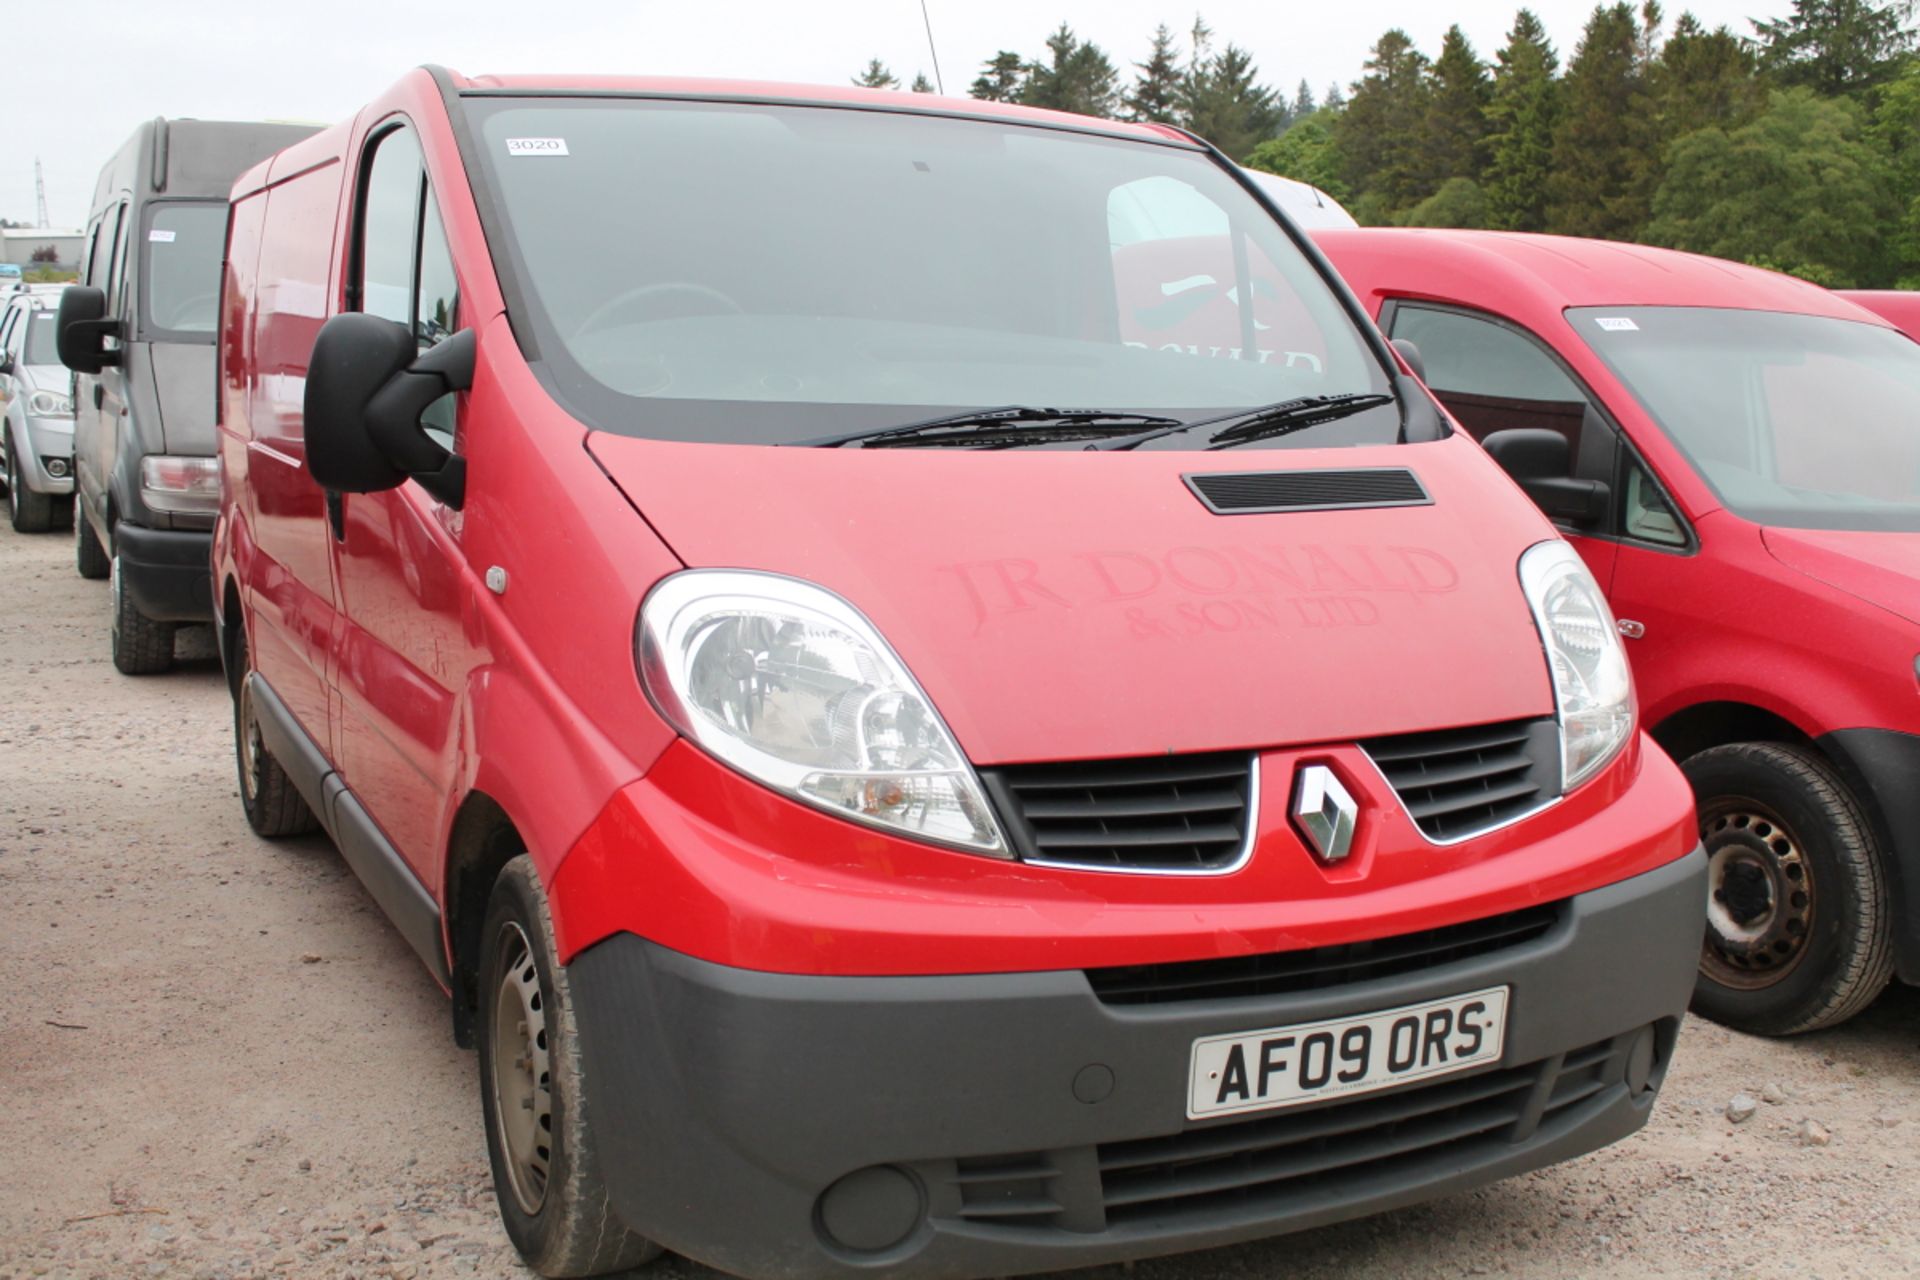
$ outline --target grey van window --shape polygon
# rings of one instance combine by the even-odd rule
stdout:
[[[115,317],[124,317],[125,273],[129,227],[128,208],[123,202],[116,215],[112,255],[110,259],[106,287],[108,298],[108,315]]]
[[[422,156],[412,132],[403,128],[391,132],[379,139],[366,177],[361,209],[360,241],[359,306],[362,311],[405,325],[410,323],[413,260],[418,242],[418,213],[422,182]]]
[[[170,202],[150,205],[144,244],[138,255],[142,280],[141,299],[144,327],[153,336],[184,340],[212,340],[217,321],[222,260],[224,255],[227,214],[226,203]]]

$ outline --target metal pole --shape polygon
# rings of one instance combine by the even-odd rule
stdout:
[[[927,0],[919,0],[929,45],[930,52],[935,70],[936,86],[939,92],[944,96],[944,85],[933,35],[927,5]]]

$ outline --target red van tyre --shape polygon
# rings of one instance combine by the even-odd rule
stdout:
[[[264,742],[247,676],[249,671],[247,645],[243,634],[235,638],[234,667],[241,675],[234,701],[235,752],[243,810],[249,825],[256,834],[271,839],[308,834],[318,829],[318,821],[300,792]]]
[[[1785,1035],[1832,1026],[1860,1012],[1889,982],[1893,961],[1885,872],[1871,825],[1846,787],[1823,760],[1808,749],[1784,744],[1748,743],[1713,748],[1688,758],[1682,766],[1696,793],[1702,840],[1709,859],[1708,922],[1692,1008],[1716,1022],[1756,1034]]]
[[[110,571],[110,558],[84,512],[80,509],[77,495],[74,515],[75,531],[75,557],[76,571],[83,579],[102,580],[108,578]]]
[[[660,1247],[626,1229],[610,1205],[584,1103],[580,1052],[566,970],[557,961],[548,906],[531,858],[523,854],[506,864],[493,888],[484,925],[478,1037],[482,1100],[496,1196],[508,1235],[529,1265],[546,1277],[586,1277],[634,1267],[660,1254]]]

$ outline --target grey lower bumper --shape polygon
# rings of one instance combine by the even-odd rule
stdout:
[[[880,1270],[948,1278],[1049,1270],[1237,1242],[1378,1212],[1541,1167],[1609,1144],[1646,1123],[1691,991],[1703,925],[1704,859],[1698,851],[1662,869],[1567,901],[1547,934],[1500,951],[1398,976],[1270,998],[1131,1006],[1103,1005],[1081,971],[919,978],[824,978],[766,974],[714,966],[622,934],[588,949],[569,968],[584,1052],[588,1107],[615,1205],[631,1228],[700,1261],[746,1277],[851,1276]],[[1184,1117],[1189,1055],[1194,1038],[1372,1012],[1503,984],[1512,991],[1503,1061],[1470,1073],[1317,1106],[1197,1123]]]

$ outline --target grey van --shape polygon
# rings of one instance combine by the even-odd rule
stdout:
[[[123,674],[146,674],[169,668],[176,625],[212,619],[208,548],[219,499],[214,433],[216,336],[229,192],[241,172],[316,130],[301,125],[156,119],[141,125],[101,171],[88,223],[81,281],[62,295],[56,333],[59,358],[73,373],[76,568],[83,577],[111,579],[113,660]]]

